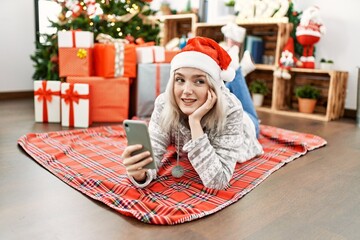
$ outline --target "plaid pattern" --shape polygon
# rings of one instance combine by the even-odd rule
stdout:
[[[77,130],[42,133],[30,133],[21,137],[17,142],[28,154],[53,174],[69,185],[90,197],[104,203],[124,215],[133,217],[145,223],[168,225],[182,223],[203,217],[216,212],[237,201],[254,188],[275,171],[285,164],[303,155],[308,151],[325,145],[326,141],[318,136],[296,132],[268,126],[262,125],[260,141],[266,153],[242,164],[237,164],[233,177],[228,188],[224,190],[217,190],[206,188],[202,185],[201,181],[189,162],[183,160],[179,163],[185,167],[185,174],[181,179],[176,179],[171,176],[171,169],[177,161],[173,158],[174,148],[170,148],[163,165],[159,171],[158,178],[151,183],[147,188],[141,189],[134,187],[128,179],[120,156],[127,143],[124,130],[120,124],[115,126],[101,127]]]

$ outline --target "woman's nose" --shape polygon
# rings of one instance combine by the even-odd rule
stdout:
[[[185,82],[184,86],[184,90],[183,90],[185,94],[192,94],[193,92],[192,88],[191,83],[187,82]]]

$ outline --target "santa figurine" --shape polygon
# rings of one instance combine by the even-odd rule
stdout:
[[[274,76],[278,78],[287,79],[291,79],[290,68],[295,67],[300,67],[302,66],[302,62],[298,60],[295,56],[294,49],[294,39],[290,37],[281,53],[281,55],[279,61],[279,68],[277,68],[274,72]]]
[[[312,69],[315,68],[315,59],[313,55],[314,45],[319,41],[321,37],[325,32],[325,28],[322,23],[322,21],[319,15],[319,8],[316,6],[311,6],[304,11],[301,17],[300,22],[296,29],[296,36],[297,40],[303,47],[303,52],[300,60],[303,64],[303,68],[308,68]]]

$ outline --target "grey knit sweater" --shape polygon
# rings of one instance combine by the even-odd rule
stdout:
[[[226,188],[233,174],[236,162],[243,162],[263,153],[262,147],[256,137],[254,124],[244,111],[240,102],[235,96],[225,89],[223,92],[225,96],[225,101],[228,105],[226,114],[227,116],[226,126],[223,132],[219,133],[214,129],[204,129],[204,135],[194,141],[191,138],[191,134],[190,130],[185,124],[181,124],[179,129],[175,129],[170,132],[164,132],[159,125],[160,114],[164,106],[164,94],[159,95],[155,102],[155,108],[151,117],[149,128],[154,155],[157,166],[161,166],[161,160],[169,145],[174,145],[178,151],[180,156],[180,161],[190,161],[193,167],[198,174],[204,186],[211,188],[220,189]],[[145,183],[140,184],[130,177],[130,179],[137,187],[146,187],[152,180],[156,178],[156,170],[148,170]]]

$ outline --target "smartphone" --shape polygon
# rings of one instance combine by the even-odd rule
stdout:
[[[151,169],[156,169],[156,165],[155,160],[153,153],[151,144],[150,137],[147,125],[145,122],[137,120],[124,120],[124,123],[123,123],[126,134],[128,145],[140,144],[144,147],[143,148],[139,150],[133,152],[132,155],[134,155],[138,154],[142,152],[149,151],[153,160],[153,161],[148,164],[144,166],[144,168]]]

